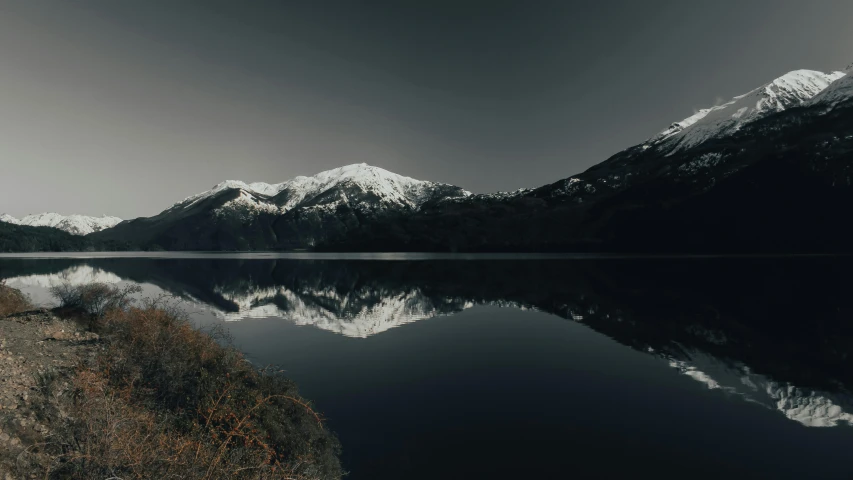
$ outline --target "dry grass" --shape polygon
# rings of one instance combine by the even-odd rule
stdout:
[[[28,298],[18,290],[6,286],[4,281],[0,279],[0,317],[2,317],[29,310],[33,308]]]
[[[39,478],[112,478],[133,479],[156,478],[243,479],[340,479],[339,444],[324,426],[322,417],[298,393],[293,383],[274,371],[258,371],[228,344],[220,332],[212,336],[195,329],[181,313],[162,302],[148,302],[140,307],[113,308],[91,322],[94,330],[106,341],[106,347],[95,363],[75,373],[70,394],[59,397],[45,394],[43,416],[63,419],[46,441],[32,450],[26,462],[18,461],[21,475],[39,471]],[[51,392],[50,385],[44,385],[42,391]]]

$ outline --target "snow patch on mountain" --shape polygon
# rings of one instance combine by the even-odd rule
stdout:
[[[238,189],[267,196],[273,196],[279,192],[278,185],[273,185],[261,182],[257,182],[249,184],[238,180],[227,180],[216,185],[209,190],[190,196],[181,201],[174,204],[170,209],[178,207],[187,208],[204,200],[224,191],[234,189]]]
[[[684,120],[675,123],[643,144],[644,148],[658,147],[672,153],[697,145],[709,139],[733,133],[743,126],[771,114],[804,104],[824,90],[837,80],[845,76],[844,72],[825,73],[811,70],[797,70],[788,73],[762,86],[743,95],[737,96],[727,103],[709,108],[700,110]]]
[[[48,212],[50,213],[32,214],[19,219],[7,214],[0,214],[0,221],[17,225],[53,227],[75,235],[84,235],[113,227],[123,220],[119,218],[110,216],[95,217],[80,215],[69,215],[67,216],[56,213]]]
[[[452,202],[475,201],[486,201],[484,202],[496,201],[500,202],[523,197],[533,191],[533,189],[527,188],[522,188],[512,191],[501,191],[484,194],[473,194],[468,196],[456,198],[450,198],[442,201]]]
[[[418,180],[393,173],[384,169],[361,163],[337,168],[319,173],[313,176],[299,176],[285,182],[274,184],[259,182],[251,183],[235,180],[229,180],[216,185],[211,189],[189,197],[175,204],[171,208],[187,208],[226,190],[237,189],[271,198],[275,197],[279,207],[278,212],[283,214],[304,202],[309,201],[336,187],[348,184],[358,186],[363,190],[375,194],[383,205],[417,209],[435,196],[436,192],[444,188],[455,188],[446,184]],[[460,196],[470,196],[471,193],[460,189]],[[240,200],[247,205],[246,200]]]
[[[362,163],[345,166],[322,172],[311,177],[299,176],[281,185],[280,194],[286,196],[286,200],[281,205],[283,211],[287,211],[305,201],[318,196],[331,189],[344,184],[350,183],[378,196],[382,203],[417,209],[432,198],[438,188],[451,186],[445,184],[423,181],[396,174],[381,168]],[[460,196],[470,196],[472,193],[462,190]]]
[[[259,197],[241,189],[237,198],[230,200],[212,211],[213,216],[222,218],[227,215],[232,215],[236,216],[242,221],[246,222],[252,220],[262,213],[277,214],[282,211],[279,207],[263,198]]]
[[[853,63],[845,69],[845,75],[834,82],[825,89],[808,101],[807,105],[813,107],[824,108],[830,110],[843,103],[853,100]]]

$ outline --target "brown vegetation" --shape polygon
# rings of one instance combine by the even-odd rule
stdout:
[[[95,360],[73,372],[67,393],[56,393],[60,378],[48,375],[40,379],[40,416],[51,424],[51,434],[32,445],[14,460],[15,472],[26,476],[37,471],[40,478],[69,478],[330,479],[341,478],[338,441],[325,429],[322,417],[297,392],[295,385],[275,370],[257,370],[230,346],[222,332],[203,333],[192,326],[183,315],[164,300],[146,301],[140,307],[131,306],[127,289],[102,286],[63,287],[70,298],[97,298],[97,309],[85,302],[73,306],[89,311],[89,326],[104,342]]]
[[[0,280],[0,317],[3,317],[28,310],[32,308],[28,298],[18,290],[6,286],[4,281]]]

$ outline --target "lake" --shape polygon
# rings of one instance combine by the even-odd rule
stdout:
[[[256,365],[280,365],[322,413],[343,444],[343,462],[352,479],[607,478],[853,478],[853,259],[842,257],[641,258],[545,255],[462,255],[168,254],[142,255],[9,255],[0,257],[0,278],[49,306],[48,287],[61,282],[141,283],[147,296],[174,295],[200,328],[223,324],[236,344]]]

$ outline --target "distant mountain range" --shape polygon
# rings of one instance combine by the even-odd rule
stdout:
[[[39,214],[32,214],[19,219],[7,214],[0,214],[0,222],[11,223],[9,224],[40,227],[51,227],[59,229],[74,235],[85,235],[113,227],[122,221],[121,218],[109,216],[94,217],[81,215],[70,215],[66,216],[55,213],[43,213]]]
[[[226,181],[175,204],[158,215],[118,223],[118,219],[47,214],[19,220],[7,216],[0,220],[21,225],[46,225],[87,237],[88,248],[194,250],[483,251],[786,252],[848,252],[853,244],[853,228],[844,219],[853,201],[853,78],[849,69],[828,73],[809,70],[796,70],[723,104],[702,110],[580,174],[538,188],[478,195],[451,185],[411,179],[365,164],[351,165],[277,184]]]

